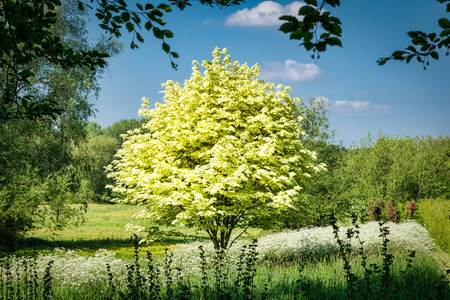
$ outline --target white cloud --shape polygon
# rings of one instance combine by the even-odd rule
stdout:
[[[332,111],[339,112],[345,115],[350,116],[362,115],[377,114],[385,114],[391,111],[391,107],[384,105],[376,104],[372,104],[369,100],[364,101],[358,100],[353,101],[343,100],[331,100],[327,97],[319,96],[320,97],[315,97],[315,101],[319,101],[321,99],[328,105],[331,107]]]
[[[354,100],[356,101],[341,100],[333,101],[332,107],[336,110],[348,115],[377,114],[383,114],[387,113],[392,109],[388,106],[376,104],[373,104],[367,100],[366,101]]]
[[[317,78],[321,75],[321,71],[317,65],[310,63],[304,64],[290,59],[283,62],[272,62],[264,63],[261,72],[261,77],[267,80],[281,79],[282,80],[301,82],[304,81],[309,81],[313,80]]]
[[[259,4],[255,7],[250,9],[244,8],[246,9],[239,10],[235,13],[227,17],[225,24],[231,26],[269,26],[280,25],[285,21],[280,21],[279,17],[283,15],[298,15],[299,8],[307,4],[300,2],[296,1],[284,6],[276,2],[270,1],[264,1]]]

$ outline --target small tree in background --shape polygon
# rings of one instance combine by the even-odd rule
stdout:
[[[213,53],[214,60],[201,63],[205,70],[202,75],[198,61],[193,61],[193,72],[191,78],[185,81],[184,85],[171,81],[165,82],[165,104],[157,104],[154,109],[149,109],[149,100],[145,98],[139,114],[150,119],[143,127],[147,132],[136,132],[127,136],[115,160],[109,167],[110,175],[116,182],[113,190],[126,195],[126,199],[120,202],[146,205],[146,209],[139,216],[161,225],[179,224],[206,231],[214,244],[215,248],[228,248],[234,241],[230,241],[233,230],[238,227],[265,226],[287,211],[298,209],[296,200],[303,187],[308,184],[309,179],[324,167],[313,164],[315,154],[304,147],[301,141],[302,133],[298,123],[296,101],[289,96],[290,88],[265,82],[259,79],[260,71],[258,64],[252,67],[232,61],[225,48],[221,52],[217,47]]]

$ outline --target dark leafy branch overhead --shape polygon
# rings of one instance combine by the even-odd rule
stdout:
[[[433,59],[438,60],[439,56],[438,50],[444,50],[447,57],[449,55],[450,45],[450,21],[445,18],[438,19],[438,24],[442,30],[440,34],[434,33],[426,34],[425,32],[419,31],[413,31],[407,32],[413,45],[408,46],[405,50],[398,50],[393,52],[390,57],[381,58],[376,62],[380,65],[384,65],[387,61],[392,60],[406,61],[408,64],[414,58],[419,62],[423,64],[424,70],[428,66],[430,57]],[[450,3],[447,3],[446,12],[450,12]],[[450,0],[437,0],[441,3],[450,2]]]
[[[57,0],[27,1],[7,0],[0,0],[0,98],[0,121],[15,119],[32,118],[44,116],[54,117],[61,112],[54,100],[50,99],[37,101],[32,94],[26,94],[26,89],[34,75],[31,65],[35,60],[45,60],[53,64],[58,65],[65,69],[77,67],[86,67],[95,72],[96,68],[106,66],[105,58],[110,56],[95,50],[75,52],[72,48],[65,47],[60,38],[52,33],[51,28],[57,20],[56,8],[61,6],[61,2]]]
[[[57,11],[62,5],[61,0],[0,0],[0,123],[13,119],[37,118],[46,117],[54,118],[63,111],[53,99],[42,100],[27,92],[27,87],[32,85],[31,80],[34,76],[32,65],[36,60],[44,60],[55,66],[59,66],[64,69],[77,68],[89,68],[94,76],[97,70],[106,67],[109,54],[99,51],[76,51],[63,43],[59,37],[50,30],[57,20]],[[175,7],[181,10],[191,5],[192,0],[169,0],[159,4],[120,0],[73,0],[78,4],[78,9],[93,11],[100,22],[99,26],[113,37],[120,37],[123,29],[132,35],[131,49],[139,48],[137,43],[144,43],[143,30],[150,31],[155,38],[161,40],[162,50],[168,54],[173,68],[177,67],[173,60],[179,56],[172,50],[166,39],[172,38],[173,34],[170,30],[163,28],[166,24],[162,18]],[[224,7],[240,4],[244,0],[198,0],[203,5]]]
[[[319,6],[317,0],[305,0],[306,6],[302,6],[298,13],[299,19],[295,16],[282,16],[279,20],[287,21],[281,25],[280,31],[290,35],[290,40],[301,40],[299,45],[304,47],[308,51],[313,51],[312,58],[320,58],[320,52],[326,51],[328,46],[342,46],[341,38],[342,34],[341,21],[337,18],[332,16],[330,12],[325,10],[326,5],[333,7],[340,6],[340,0],[323,0]],[[440,34],[434,33],[427,34],[421,31],[413,31],[407,32],[411,39],[412,45],[408,46],[405,50],[394,51],[390,57],[381,58],[376,62],[380,65],[384,65],[387,61],[392,60],[406,61],[407,64],[414,58],[419,62],[423,64],[425,70],[430,58],[437,60],[439,59],[439,50],[445,50],[445,55],[449,56],[450,44],[450,21],[445,18],[438,19],[438,24],[442,30]],[[450,0],[437,0],[441,3],[447,3],[446,12],[450,12]]]
[[[304,0],[307,5],[300,7],[298,14],[300,18],[293,16],[281,16],[280,20],[287,21],[279,28],[283,33],[290,34],[290,40],[301,40],[300,46],[302,46],[308,51],[313,51],[312,58],[320,58],[320,52],[323,52],[327,50],[327,46],[338,46],[342,47],[342,43],[340,38],[342,35],[341,21],[336,17],[332,16],[330,12],[323,10],[326,4],[330,5],[333,7],[340,6],[340,0],[324,0],[319,6],[316,0]]]

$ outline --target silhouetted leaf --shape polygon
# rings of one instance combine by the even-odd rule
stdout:
[[[279,29],[281,31],[285,33],[288,33],[293,31],[297,29],[299,25],[289,22],[286,23],[282,24]]]
[[[316,11],[316,9],[310,6],[309,6],[305,5],[307,6],[302,6],[300,9],[298,14],[301,15],[307,16],[306,15],[308,14]]]
[[[439,19],[438,23],[441,28],[445,29],[449,29],[450,27],[450,22],[449,20],[445,18],[440,18],[442,19]]]
[[[163,42],[165,43],[162,43],[162,49],[165,51],[163,52],[169,53],[170,51],[170,47],[167,43]]]
[[[430,55],[433,59],[438,60],[439,59],[439,55],[436,51],[432,51],[431,53],[430,51]]]

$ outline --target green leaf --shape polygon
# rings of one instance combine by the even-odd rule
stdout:
[[[302,31],[300,30],[297,30],[293,31],[290,35],[290,40],[300,40],[302,39],[304,35]]]
[[[430,51],[430,55],[433,59],[438,60],[439,59],[439,55],[436,51],[432,51],[431,53]]]
[[[333,7],[340,6],[340,0],[324,0],[324,2],[332,6]]]
[[[340,26],[336,24],[332,24],[330,27],[330,28],[329,32],[334,35],[339,36],[343,35],[342,34],[342,30]]]
[[[84,11],[84,4],[82,2],[78,2],[78,8],[80,11]]]
[[[317,51],[322,52],[326,51],[326,47],[327,43],[323,42],[318,42],[315,47]]]
[[[431,45],[429,44],[424,44],[420,49],[420,51],[424,52],[431,48]]]
[[[170,30],[165,29],[164,31],[163,29],[163,34],[164,34],[166,38],[173,38],[174,35],[173,34]]]
[[[167,43],[163,42],[165,43],[162,43],[162,48],[164,52],[169,53],[170,51],[170,47]]]
[[[449,29],[450,27],[450,22],[449,20],[445,18],[440,18],[442,19],[439,19],[438,23],[441,28],[445,29]]]
[[[406,49],[414,53],[418,53],[415,47],[413,46],[408,46]]]
[[[146,22],[145,25],[144,24],[146,30],[149,31],[152,27],[152,26],[151,22]]]
[[[298,24],[293,23],[289,22],[282,24],[279,29],[281,31],[284,33],[288,33],[296,30],[297,28],[298,30]]]
[[[314,25],[311,23],[315,23],[319,22],[320,18],[320,16],[316,10],[315,12],[307,14],[304,18],[303,21],[304,24],[307,24]]]
[[[414,56],[412,53],[411,55],[409,55],[406,59],[406,60],[407,65]]]
[[[332,38],[328,38],[325,40],[328,45],[333,46],[338,46],[342,47],[342,42],[339,38],[335,37],[330,37]]]
[[[130,22],[128,22],[127,24],[126,22],[126,27],[128,31],[128,32],[132,32],[134,29],[134,24]]]
[[[170,52],[170,54],[171,54],[173,58],[179,58],[179,57],[178,53],[174,52]]]
[[[320,35],[320,39],[324,39],[329,38],[331,34],[329,33],[323,33]]]
[[[339,18],[332,16],[330,16],[330,21],[339,25],[343,25],[342,24]]]
[[[142,11],[144,10],[144,8],[140,3],[136,3],[137,8]]]
[[[160,31],[162,30],[156,27],[153,27],[153,34],[156,38],[161,39],[165,38],[164,37],[164,35],[162,31]]]
[[[303,15],[305,16],[310,13],[312,13],[316,11],[316,9],[310,6],[309,6],[305,5],[307,6],[302,6],[299,10],[299,15]]]
[[[290,22],[297,23],[300,21],[294,16],[284,15],[286,16],[282,16],[278,19],[281,20],[285,20]]]
[[[172,10],[170,6],[166,4],[162,3],[163,4],[160,4],[156,7],[159,9],[161,9],[167,12],[171,12]]]
[[[151,11],[150,14],[151,14],[158,17],[162,17],[163,15],[163,14],[159,9],[155,9]]]
[[[154,5],[153,5],[150,3],[146,3],[145,6],[145,10],[149,10],[154,9]]]
[[[309,42],[306,42],[300,45],[303,45],[306,50],[309,51],[313,49],[314,47],[313,43]]]
[[[136,32],[136,37],[139,42],[143,43],[144,41],[144,40],[140,34],[141,33]]]
[[[450,29],[446,29],[444,30],[440,33],[440,37],[444,37],[448,35],[450,35]]]
[[[313,33],[309,32],[308,32],[304,34],[304,42],[306,43],[310,42],[313,38],[314,37]]]
[[[126,12],[123,12],[121,15],[122,18],[124,23],[129,22],[130,20],[130,13]]]
[[[104,19],[104,15],[100,13],[96,13],[95,15],[99,20],[103,20]]]

